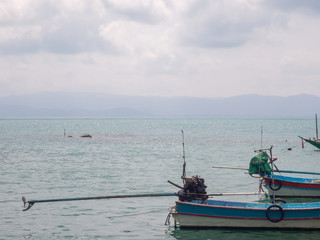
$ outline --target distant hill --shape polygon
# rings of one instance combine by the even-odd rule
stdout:
[[[149,97],[112,95],[96,93],[78,93],[49,92],[42,93],[5,97],[0,98],[0,118],[48,118],[65,117],[69,118],[86,117],[250,117],[259,117],[278,118],[285,117],[296,118],[313,117],[315,113],[320,113],[320,97],[305,94],[287,97],[254,95],[245,95],[226,98],[207,98],[185,97]]]

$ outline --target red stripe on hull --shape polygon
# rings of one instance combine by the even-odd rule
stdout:
[[[267,218],[259,218],[241,217],[233,217],[225,216],[207,215],[200,214],[182,213],[178,213],[180,212],[174,214],[186,215],[193,216],[203,217],[216,218],[239,219],[254,220],[267,220]],[[320,219],[320,217],[315,217],[311,218],[283,218],[283,220],[316,220]]]
[[[308,184],[304,183],[290,182],[283,180],[275,179],[275,184],[277,187],[277,182],[280,181],[283,187],[300,188],[311,189],[320,190],[320,184],[306,183]],[[264,181],[268,184],[273,180],[266,178],[265,177]]]

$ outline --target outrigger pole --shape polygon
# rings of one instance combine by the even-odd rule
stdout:
[[[28,204],[27,208],[23,209],[23,211],[27,211],[28,210],[36,203],[42,203],[55,202],[70,201],[89,200],[109,199],[120,198],[128,198],[147,197],[154,197],[173,196],[177,196],[177,193],[150,193],[146,194],[142,194],[124,195],[104,196],[92,197],[88,197],[70,198],[56,199],[36,200],[31,200],[27,201],[25,197],[22,197],[22,201],[24,202],[24,207],[27,203]]]
[[[284,170],[280,170],[276,169],[278,170],[274,170],[274,172],[285,173],[293,173],[298,174],[315,175],[320,175],[320,173],[314,172],[308,172],[298,171]],[[250,169],[242,168],[235,167],[219,166],[212,166],[212,168],[220,168],[225,169],[242,170],[248,170]]]
[[[24,206],[29,205],[22,211],[26,211],[28,210],[36,203],[42,203],[61,202],[70,201],[91,200],[108,199],[125,198],[129,198],[150,197],[157,197],[174,196],[178,196],[178,194],[176,193],[151,193],[147,194],[143,194],[125,195],[103,196],[93,197],[89,197],[69,198],[54,199],[36,200],[31,200],[27,201],[25,197],[22,197],[22,201],[24,202]],[[249,192],[247,193],[243,192],[245,193],[225,193],[207,194],[204,195],[208,196],[221,196],[240,195],[259,195],[259,193],[253,193]],[[173,184],[172,182],[169,183]]]
[[[284,170],[280,170],[276,169],[278,170],[274,170],[274,172],[285,173],[293,173],[298,174],[315,175],[320,175],[320,173],[314,172],[308,172],[298,171]],[[230,169],[235,170],[242,170],[246,171],[250,169],[237,167],[220,166],[212,166],[212,168]]]

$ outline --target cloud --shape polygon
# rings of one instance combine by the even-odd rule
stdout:
[[[105,6],[106,10],[110,10],[121,19],[130,21],[139,22],[145,24],[156,24],[160,22],[165,18],[168,13],[167,4],[163,1],[152,1],[148,0],[144,1],[119,0],[118,0],[102,0],[102,2]]]
[[[268,1],[264,1],[262,2],[263,4],[271,9],[279,9],[285,12],[296,11],[300,11],[305,13],[303,14],[308,14],[311,12],[318,14],[320,11],[320,2],[317,0],[307,0],[303,1],[297,0],[280,0],[282,1],[274,0],[270,0]]]
[[[114,45],[110,40],[116,40],[118,45],[118,39],[114,39],[114,36],[106,36],[108,33],[105,28],[113,29],[111,34],[115,32],[114,28],[119,26],[118,33],[123,29],[125,31],[131,30],[132,35],[125,39],[121,40],[129,42],[136,33],[140,34],[139,30],[143,31],[145,25],[155,25],[165,18],[166,12],[164,4],[160,1],[139,1],[134,3],[131,1],[99,1],[95,0],[90,2],[82,1],[49,1],[45,3],[41,1],[30,1],[31,5],[17,2],[13,3],[9,1],[4,3],[1,10],[6,13],[1,20],[3,26],[0,31],[1,40],[0,41],[0,54],[9,54],[30,53],[40,51],[71,54],[76,53],[96,51],[104,51],[111,54],[115,52]],[[130,29],[129,26],[139,26],[134,29]]]
[[[320,23],[318,1],[234,0],[189,0],[181,1],[159,0],[90,0],[50,0],[46,1],[34,0],[12,0],[0,2],[0,63],[2,74],[0,81],[0,95],[28,92],[44,91],[98,91],[134,95],[147,95],[228,96],[252,93],[287,95],[300,93],[319,94],[316,90],[320,85],[316,80],[320,77],[318,62],[320,34],[318,27]]]
[[[246,43],[255,28],[256,28],[267,23],[265,15],[264,16],[258,6],[253,6],[245,2],[239,1],[202,1],[202,5],[195,0],[183,14],[183,19],[181,19],[182,27],[181,40],[182,38],[185,44],[194,46],[210,48],[219,48],[238,47]]]

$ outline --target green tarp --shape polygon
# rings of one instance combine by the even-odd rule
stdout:
[[[269,164],[268,163],[269,158],[267,154],[265,152],[261,152],[261,153],[252,158],[250,162],[249,169],[249,173],[250,175],[255,174],[264,175],[272,172],[272,170]]]

